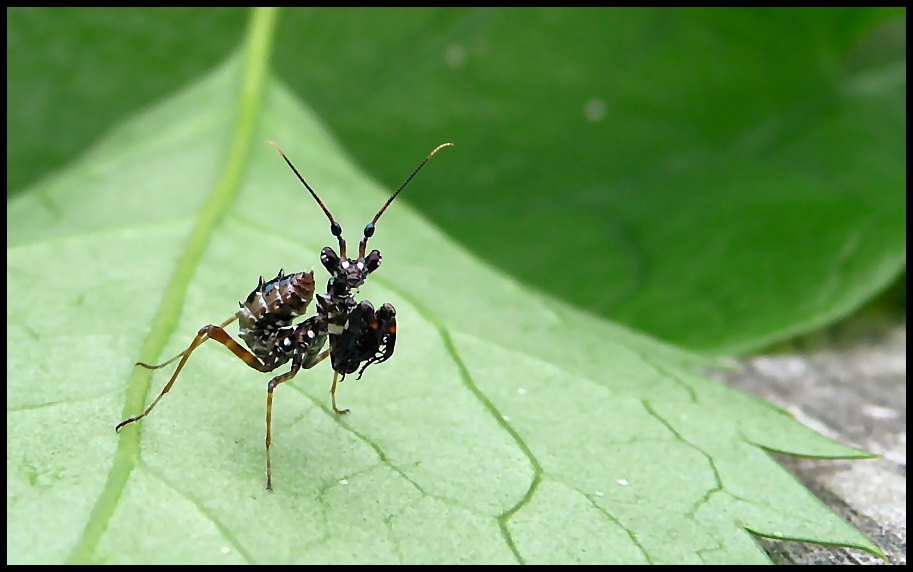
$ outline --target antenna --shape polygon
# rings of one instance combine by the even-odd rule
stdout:
[[[393,201],[435,154],[443,148],[452,146],[452,143],[444,143],[434,148],[390,197],[364,229],[364,237],[359,244],[359,257],[364,258],[368,239],[374,235],[376,223]],[[273,141],[265,142],[275,148],[316,201],[327,217],[331,224],[330,231],[338,240],[341,258],[346,258],[346,244],[342,234],[342,227],[334,218],[323,202],[299,172],[280,147]]]
[[[393,201],[437,152],[443,148],[453,146],[453,143],[443,143],[432,150],[384,204],[371,221],[366,226],[364,230],[364,237],[361,241],[359,247],[359,257],[364,258],[368,239],[374,235],[376,223]]]
[[[266,143],[274,147],[293,171],[301,182],[307,189],[316,201],[331,223],[330,231],[338,240],[341,258],[346,258],[346,246],[345,241],[342,236],[342,227],[334,218],[323,202],[302,176],[280,147],[274,141],[266,141]]]

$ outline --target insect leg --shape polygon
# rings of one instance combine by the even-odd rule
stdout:
[[[375,336],[372,341],[371,346],[375,351],[374,355],[367,359],[359,371],[357,379],[360,379],[367,367],[375,363],[382,363],[391,357],[394,351],[397,331],[396,312],[392,304],[386,303],[376,312],[375,321],[370,324],[370,328],[375,332]]]
[[[325,336],[316,335],[315,331],[317,316],[299,324],[296,328],[295,336],[299,344],[304,350],[296,355],[293,359],[292,366],[289,372],[275,377],[268,383],[266,413],[266,450],[267,490],[272,490],[271,473],[271,459],[270,448],[272,441],[271,420],[272,416],[273,392],[278,385],[291,379],[302,369],[310,369],[325,359],[330,355],[330,350],[320,351],[325,342]]]
[[[212,339],[222,344],[250,367],[262,372],[268,372],[272,369],[235,341],[222,327],[235,320],[237,315],[219,325],[208,325],[200,329],[197,335],[187,349],[165,363],[153,366],[142,363],[136,364],[149,369],[158,369],[173,362],[180,356],[181,360],[170,379],[161,392],[141,414],[127,419],[119,423],[115,428],[117,432],[124,426],[139,420],[148,415],[164,395],[168,393],[174,384],[177,377],[194,350],[207,340]]]
[[[343,331],[339,334],[330,338],[334,376],[331,393],[334,411],[338,414],[349,413],[348,409],[339,410],[336,405],[335,396],[337,385],[345,379],[345,375],[358,371],[359,380],[369,365],[386,361],[393,354],[396,337],[396,310],[391,304],[385,303],[376,312],[370,301],[362,301],[349,311]]]
[[[334,375],[331,390],[331,397],[333,410],[340,415],[348,414],[350,411],[348,408],[340,410],[336,404],[336,394],[335,396],[339,376],[339,372],[334,371]]]
[[[280,384],[293,378],[301,368],[296,362],[289,371],[273,378],[268,384],[266,415],[266,437],[265,441],[266,449],[266,467],[267,475],[266,490],[272,490],[271,477],[271,464],[270,447],[272,439],[271,434],[271,424],[273,393],[275,388]]]
[[[339,373],[334,371],[334,377],[331,390],[332,406],[335,413],[342,415],[349,413],[349,409],[341,410],[337,408],[335,395]],[[305,369],[308,369],[316,365],[331,355],[331,350],[328,349],[322,352],[311,362],[305,365]]]
[[[135,365],[143,367],[147,369],[153,370],[162,368],[172,363],[186,354],[189,355],[196,347],[200,345],[208,339],[208,335],[201,338],[198,333],[197,338],[184,350],[172,358],[160,364],[154,365],[147,364],[143,362],[137,362]],[[237,312],[218,326],[224,329],[224,328],[239,318]]]

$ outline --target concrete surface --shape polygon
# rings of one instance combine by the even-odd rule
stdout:
[[[743,360],[740,370],[714,375],[735,387],[768,400],[793,413],[799,421],[836,440],[880,454],[880,459],[852,461],[826,461],[777,456],[778,460],[826,503],[856,526],[881,548],[888,557],[888,562],[858,550],[764,539],[757,540],[777,564],[906,564],[906,329],[903,323],[875,335],[855,336],[850,342],[830,340],[817,349],[797,348]]]

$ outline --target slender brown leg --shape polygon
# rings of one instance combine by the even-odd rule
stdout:
[[[271,461],[270,448],[272,440],[271,433],[271,423],[273,396],[274,389],[280,384],[292,378],[298,373],[300,366],[294,364],[292,369],[284,374],[274,377],[268,384],[266,412],[266,437],[265,441],[266,447],[266,467],[267,475],[266,490],[272,490],[271,477]]]
[[[334,376],[331,389],[331,393],[332,405],[333,409],[337,414],[342,415],[347,414],[351,411],[347,408],[341,410],[337,408],[335,395],[338,381],[339,373],[334,371]]]
[[[126,419],[116,426],[116,432],[124,426],[139,420],[148,415],[164,395],[168,393],[174,384],[177,377],[194,350],[207,340],[212,339],[222,344],[250,367],[264,373],[271,370],[255,356],[235,341],[223,328],[235,320],[238,316],[234,316],[219,325],[208,325],[200,329],[197,335],[187,349],[165,363],[153,366],[142,363],[136,364],[149,369],[159,369],[181,357],[180,361],[169,381],[160,393],[153,401],[140,415]]]
[[[209,336],[205,336],[200,339],[199,332],[198,335],[190,345],[186,349],[167,361],[160,364],[154,365],[147,364],[143,362],[137,362],[135,365],[143,367],[147,369],[153,370],[162,368],[172,363],[181,357],[192,352],[195,347],[200,345],[207,340]],[[237,313],[221,323],[218,327],[225,329],[224,328],[239,318]],[[212,327],[211,325],[207,327]]]
[[[272,379],[268,384],[267,402],[266,411],[266,461],[267,479],[266,490],[272,490],[271,477],[271,461],[270,448],[272,440],[271,433],[271,424],[273,397],[273,392],[276,386],[290,379],[296,375],[301,366],[297,366],[293,365],[292,369],[288,372]],[[330,350],[325,350],[318,355],[313,361],[305,365],[303,369],[309,369],[329,356]]]

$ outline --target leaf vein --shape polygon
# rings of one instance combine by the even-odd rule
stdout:
[[[196,217],[196,222],[163,295],[161,303],[139,354],[139,361],[155,362],[175,328],[182,309],[188,286],[215,230],[233,203],[239,189],[256,125],[259,118],[271,49],[275,34],[276,9],[255,9],[252,13],[245,47],[232,143],[220,178]],[[84,563],[92,560],[99,542],[124,491],[129,478],[139,459],[141,431],[135,426],[120,437],[108,478],[90,513],[85,526],[66,560],[70,563]],[[128,377],[124,413],[124,418],[141,409],[148,393],[151,381],[151,371],[137,369]]]
[[[192,503],[200,514],[212,523],[226,541],[249,564],[255,564],[256,560],[243,546],[240,542],[231,532],[230,528],[220,521],[215,516],[201,501],[190,494],[181,490],[178,486],[174,484],[165,477],[157,470],[140,459],[138,463],[141,467],[165,486],[173,491],[179,496]]]

